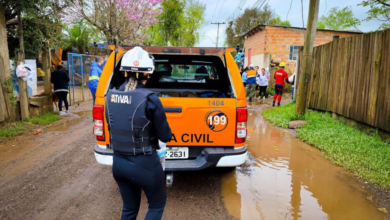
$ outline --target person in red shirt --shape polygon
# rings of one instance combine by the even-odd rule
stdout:
[[[279,65],[280,69],[276,71],[275,71],[274,75],[275,83],[275,93],[273,99],[273,105],[272,105],[274,108],[275,104],[276,98],[278,98],[278,106],[279,108],[280,104],[285,85],[285,82],[289,83],[288,78],[289,77],[287,73],[284,69],[285,67],[285,63],[283,62],[282,61]]]

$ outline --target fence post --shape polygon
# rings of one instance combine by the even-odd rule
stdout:
[[[50,70],[51,64],[51,57],[50,53],[49,42],[45,41],[42,56],[42,64],[43,70],[45,74],[44,79],[44,93],[47,95],[51,95],[52,93],[52,88],[50,80],[51,78],[51,68]]]

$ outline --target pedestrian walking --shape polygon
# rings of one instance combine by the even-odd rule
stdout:
[[[278,108],[281,104],[279,103],[281,102],[282,94],[284,90],[285,84],[285,80],[287,84],[288,82],[288,76],[287,71],[286,73],[284,69],[285,67],[285,63],[283,62],[282,61],[279,65],[280,69],[276,71],[275,71],[274,75],[275,83],[275,93],[273,99],[273,105],[271,106],[275,106],[276,99],[278,99]]]
[[[249,102],[252,102],[252,100],[255,94],[256,82],[256,71],[253,64],[251,64],[249,69],[246,74],[246,96],[249,98]]]
[[[123,202],[123,206],[121,220],[136,220],[139,211],[141,199],[141,192],[144,191],[148,201],[149,207],[146,215],[145,220],[161,220],[166,202],[165,175],[158,155],[156,151],[159,147],[159,140],[166,143],[171,139],[172,133],[167,120],[164,109],[160,100],[157,95],[150,91],[144,88],[148,79],[148,75],[154,71],[155,67],[153,57],[147,52],[139,47],[134,47],[123,56],[121,63],[120,70],[126,78],[126,82],[121,86],[119,90],[112,89],[107,93],[106,106],[107,109],[106,114],[109,123],[110,143],[114,152],[113,157],[113,165],[112,170],[114,179],[118,185]]]
[[[259,78],[259,86],[260,90],[259,94],[259,98],[260,100],[263,94],[263,99],[267,98],[266,97],[266,93],[268,85],[268,82],[269,78],[264,68],[262,68],[258,78]]]
[[[59,101],[58,105],[59,109],[59,115],[64,115],[69,113],[68,107],[69,108],[67,97],[69,91],[68,90],[68,84],[70,80],[68,73],[67,73],[61,65],[58,65],[56,70],[51,74],[51,82],[54,86],[54,92],[56,96],[57,96]],[[65,105],[65,113],[62,108],[62,103],[66,104]]]
[[[248,67],[245,67],[242,74],[242,79],[244,86],[245,87],[246,87],[247,81],[247,75]]]
[[[259,66],[257,66],[255,67],[256,73],[256,80],[255,95],[254,97],[256,100],[257,96],[257,95],[259,91],[259,83],[260,85],[259,76],[260,72],[259,71]]]
[[[96,94],[96,90],[99,82],[102,71],[105,64],[106,60],[99,56],[100,57],[96,57],[95,61],[91,64],[91,68],[89,76],[89,80],[88,85],[92,95],[93,101],[93,105],[95,105]]]

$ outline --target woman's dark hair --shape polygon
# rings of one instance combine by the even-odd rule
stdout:
[[[62,65],[58,65],[57,68],[57,70],[61,70],[64,69]]]
[[[245,66],[244,71],[248,71],[249,69],[250,68],[246,67]]]

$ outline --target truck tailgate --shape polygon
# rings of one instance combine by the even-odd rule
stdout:
[[[172,130],[173,135],[171,141],[167,144],[171,146],[234,146],[235,140],[236,118],[236,99],[232,98],[177,98],[167,97],[165,98],[160,98],[165,109],[169,124]]]

